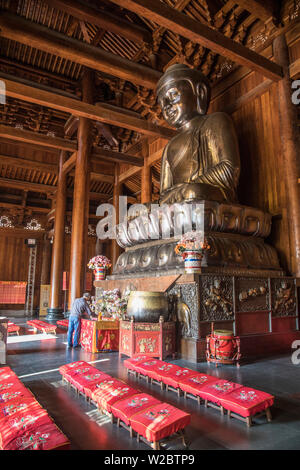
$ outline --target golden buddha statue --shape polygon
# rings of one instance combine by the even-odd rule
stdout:
[[[236,134],[232,120],[226,113],[218,112],[206,115],[210,100],[210,87],[206,78],[202,73],[183,64],[176,64],[169,67],[160,79],[157,86],[157,95],[164,117],[168,124],[178,129],[179,133],[169,141],[163,152],[160,185],[160,203],[171,203],[206,199],[207,200],[237,202],[236,189],[238,182],[240,170],[240,163],[238,143]]]

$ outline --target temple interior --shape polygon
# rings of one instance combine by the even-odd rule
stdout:
[[[0,0],[0,450],[95,450],[133,453],[137,451],[183,452],[188,456],[199,450],[300,450],[300,334],[299,330],[300,260],[300,0]]]

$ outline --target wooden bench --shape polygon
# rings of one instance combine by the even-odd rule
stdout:
[[[57,326],[48,323],[40,320],[27,320],[27,324],[33,327],[35,332],[39,331],[38,330],[43,332],[44,333],[50,333],[55,334],[56,332]]]
[[[224,415],[227,411],[229,417],[234,417],[246,423],[248,427],[253,424],[252,420],[259,415],[265,414],[268,422],[272,421],[270,408],[274,402],[274,396],[267,393],[232,382],[185,368],[149,357],[145,359],[138,356],[124,361],[125,367],[138,378],[142,375],[153,382],[160,385],[161,389],[165,386],[167,391],[170,390],[177,392],[179,397],[183,391],[185,398],[192,398],[197,400],[198,404],[204,403],[206,407],[212,407],[217,409]]]
[[[17,325],[12,322],[8,322],[8,327],[7,331],[9,335],[11,333],[17,333],[15,334],[19,335],[20,326]]]
[[[58,325],[64,328],[67,328],[68,330],[69,320],[65,319],[63,320],[59,320],[55,323]]]
[[[189,414],[182,411],[149,395],[131,387],[123,381],[112,377],[83,361],[79,361],[68,365],[61,366],[59,370],[62,375],[64,380],[75,389],[77,393],[81,393],[87,397],[97,407],[99,412],[109,416],[112,423],[117,419],[117,427],[121,426],[130,432],[130,437],[133,438],[135,431],[137,440],[141,440],[157,451],[166,440],[181,439],[184,446],[187,447],[187,443],[185,439],[184,429],[189,423],[191,418]]]

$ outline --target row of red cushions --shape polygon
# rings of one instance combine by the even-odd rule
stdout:
[[[4,367],[0,369],[0,448],[3,450],[39,450],[68,449],[70,444],[67,438],[57,427],[48,414],[46,410],[42,408],[30,391],[26,388],[13,371],[8,367]]]
[[[48,323],[40,320],[28,320],[27,323],[29,325],[39,329],[43,329],[47,331],[56,331],[57,326]]]
[[[190,415],[166,403],[161,402],[150,395],[143,393],[120,380],[114,378],[83,361],[79,361],[59,367],[60,373],[79,390],[94,400],[100,408],[105,410],[121,420],[127,425],[150,441],[155,442],[176,432],[182,429],[188,425],[190,421]]]
[[[274,397],[267,393],[229,381],[221,379],[186,368],[185,368],[146,356],[140,355],[124,361],[124,365],[128,368],[170,386],[188,393],[198,396],[204,400],[208,400],[217,404],[244,417],[251,416],[273,405],[274,401]]]

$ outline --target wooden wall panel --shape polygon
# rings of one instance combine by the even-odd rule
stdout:
[[[231,114],[235,125],[239,141],[241,161],[241,172],[238,190],[239,202],[242,204],[257,207],[274,215],[271,235],[268,240],[278,251],[282,267],[286,270],[290,252],[288,232],[288,222],[286,214],[286,195],[283,177],[284,159],[281,149],[279,113],[278,104],[278,89],[277,84],[273,84],[268,91],[243,105]],[[256,73],[251,73],[233,86],[222,95],[214,100],[210,108],[210,112],[222,111],[226,109],[231,102],[256,86],[261,82],[261,78]]]

